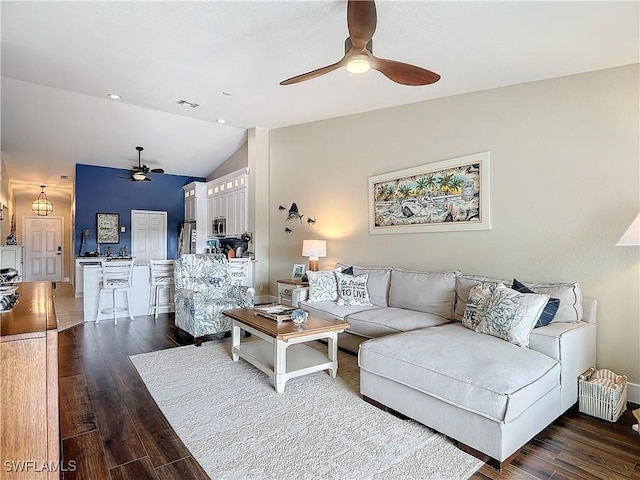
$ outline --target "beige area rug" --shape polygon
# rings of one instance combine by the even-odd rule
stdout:
[[[482,462],[456,448],[447,438],[413,421],[399,419],[363,401],[359,395],[359,377],[356,357],[339,351],[339,376],[333,380],[325,371],[289,380],[283,393],[276,394],[266,375],[243,360],[232,362],[230,355],[230,344],[228,340],[205,342],[201,347],[189,346],[132,356],[131,359],[156,402],[180,438],[212,479],[466,479],[481,466]]]

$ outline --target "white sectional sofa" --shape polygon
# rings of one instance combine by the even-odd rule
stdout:
[[[528,347],[519,346],[503,339],[468,328],[461,324],[471,288],[477,285],[511,285],[511,281],[464,275],[457,271],[443,272],[422,272],[394,268],[338,264],[337,272],[352,266],[354,275],[368,274],[367,287],[371,306],[338,305],[333,301],[310,302],[309,289],[296,289],[293,300],[312,315],[324,318],[339,318],[348,321],[351,327],[339,337],[339,346],[358,354],[363,399],[416,420],[458,441],[461,447],[499,468],[533,437],[574,404],[578,397],[578,375],[595,365],[596,305],[595,300],[583,299],[578,284],[527,284],[535,291],[560,297],[558,312],[551,324],[533,329],[528,337]]]

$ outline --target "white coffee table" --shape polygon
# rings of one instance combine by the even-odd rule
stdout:
[[[242,358],[270,376],[273,385],[277,393],[283,393],[287,380],[326,369],[332,377],[336,377],[338,368],[337,351],[337,335],[349,327],[349,323],[337,320],[326,320],[309,316],[306,322],[299,327],[288,321],[280,323],[255,314],[252,308],[226,310],[222,313],[233,320],[232,341],[232,361]],[[324,339],[328,341],[327,355],[317,349],[304,344],[308,342]],[[253,335],[241,343],[241,331],[249,332]]]

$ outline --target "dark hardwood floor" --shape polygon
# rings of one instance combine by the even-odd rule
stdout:
[[[64,473],[64,480],[83,479],[97,480],[144,479],[168,480],[209,478],[190,454],[161,413],[129,359],[131,355],[190,344],[192,340],[184,335],[175,341],[173,315],[160,315],[156,322],[151,316],[136,317],[134,321],[119,319],[117,327],[110,322],[80,324],[59,333],[59,380],[62,448],[64,465],[73,459],[78,469]],[[638,407],[629,403],[629,408],[616,424],[578,413],[576,408],[569,411],[527,444],[509,466],[499,472],[485,465],[471,479],[640,479],[640,436],[630,428],[634,421],[631,409]]]

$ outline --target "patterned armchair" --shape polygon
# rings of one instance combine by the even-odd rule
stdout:
[[[207,335],[224,333],[232,329],[232,321],[221,313],[225,310],[253,306],[255,295],[255,288],[236,285],[232,285],[228,262],[225,256],[220,254],[185,254],[175,261],[174,265],[175,285],[175,326],[195,337],[196,347],[201,345],[203,336]]]

